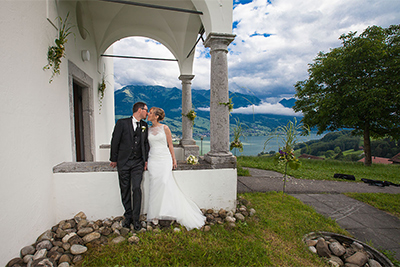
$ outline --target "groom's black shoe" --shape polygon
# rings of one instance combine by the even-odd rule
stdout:
[[[132,223],[132,218],[125,218],[123,222],[122,221],[122,226],[125,228],[130,228],[130,226]]]
[[[134,223],[134,229],[135,231],[139,231],[141,229],[141,225],[139,220],[135,220]]]

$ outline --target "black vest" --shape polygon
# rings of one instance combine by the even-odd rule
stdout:
[[[131,160],[136,159],[140,159],[142,158],[141,139],[140,125],[139,125],[134,132],[133,137],[133,143],[132,150],[131,154],[129,158]]]

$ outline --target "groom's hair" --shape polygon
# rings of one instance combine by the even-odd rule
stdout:
[[[163,109],[161,108],[156,107],[152,107],[151,110],[153,110],[155,115],[158,116],[157,122],[158,121],[162,121],[165,117],[165,113]]]
[[[134,114],[135,113],[139,110],[140,107],[142,109],[147,105],[143,102],[138,102],[134,104],[132,109]]]

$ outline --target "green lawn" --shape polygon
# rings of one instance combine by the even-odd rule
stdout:
[[[361,178],[365,178],[375,180],[389,181],[398,184],[400,183],[400,165],[395,165],[391,164],[387,165],[383,164],[374,164],[367,168],[363,163],[355,162],[348,162],[332,160],[318,160],[300,159],[302,165],[299,169],[295,170],[288,169],[288,175],[298,178],[304,179],[325,180],[339,180],[333,177],[334,173],[350,174],[355,176],[357,182],[361,182]],[[277,171],[283,173],[283,170],[274,165],[272,157],[237,156],[238,164],[242,167],[249,167]]]
[[[150,232],[138,234],[140,241],[138,245],[131,245],[126,241],[116,245],[109,245],[92,248],[86,253],[83,266],[111,266],[115,267],[142,266],[310,266],[327,266],[326,262],[309,251],[301,240],[305,234],[317,231],[333,232],[350,236],[344,229],[340,228],[336,222],[319,214],[312,208],[286,194],[282,201],[282,192],[271,192],[267,193],[248,193],[239,195],[250,202],[249,207],[256,209],[256,216],[248,217],[244,223],[238,223],[236,228],[229,228],[225,225],[214,225],[208,233],[198,230],[186,231],[183,227],[181,232],[176,233],[169,229],[163,229],[160,233]],[[302,167],[295,171],[289,170],[289,175],[299,178],[325,180],[339,180],[333,177],[333,173],[342,173],[355,175],[357,183],[362,178],[390,181],[394,183],[400,183],[400,166],[377,164],[367,168],[363,164],[357,163],[326,160],[322,161],[301,159]],[[362,201],[400,217],[400,194],[353,194],[345,194]],[[238,161],[239,167],[248,167],[280,171],[272,162],[272,158],[264,157],[249,157],[239,156]],[[246,175],[246,169],[238,168],[241,175]],[[400,264],[391,258],[396,267]]]
[[[149,232],[138,234],[140,241],[138,245],[131,245],[126,241],[116,245],[108,245],[90,249],[86,254],[83,266],[190,266],[326,266],[324,260],[313,254],[306,247],[302,241],[304,235],[314,231],[326,231],[349,235],[346,231],[340,228],[336,222],[317,213],[311,208],[293,197],[286,194],[282,202],[282,193],[270,192],[272,193],[249,193],[240,195],[250,202],[249,207],[256,209],[256,215],[247,218],[245,223],[238,223],[236,228],[229,228],[225,225],[214,225],[209,232],[205,232],[197,230],[187,231],[182,228],[181,232],[176,233],[169,229],[163,230],[159,233]]]

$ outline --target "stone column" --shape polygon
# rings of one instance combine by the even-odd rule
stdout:
[[[210,33],[204,43],[205,47],[210,47],[211,61],[210,100],[210,152],[205,155],[204,159],[216,168],[236,167],[236,159],[229,150],[229,108],[225,105],[219,104],[229,102],[228,73],[227,55],[228,51],[227,47],[234,39],[235,35],[230,34]]]
[[[199,156],[199,148],[196,144],[195,140],[193,138],[193,123],[190,119],[185,116],[182,116],[182,138],[180,142],[180,146],[182,146],[184,150],[184,156],[185,160],[189,155]],[[195,75],[180,75],[179,78],[182,82],[182,113],[187,114],[192,108],[191,82]]]
[[[183,114],[187,114],[192,108],[191,82],[191,81],[194,77],[194,75],[180,75],[179,78],[182,82],[182,112]],[[196,144],[193,138],[193,124],[191,120],[185,116],[182,116],[182,138],[180,142],[181,145],[194,145]]]

